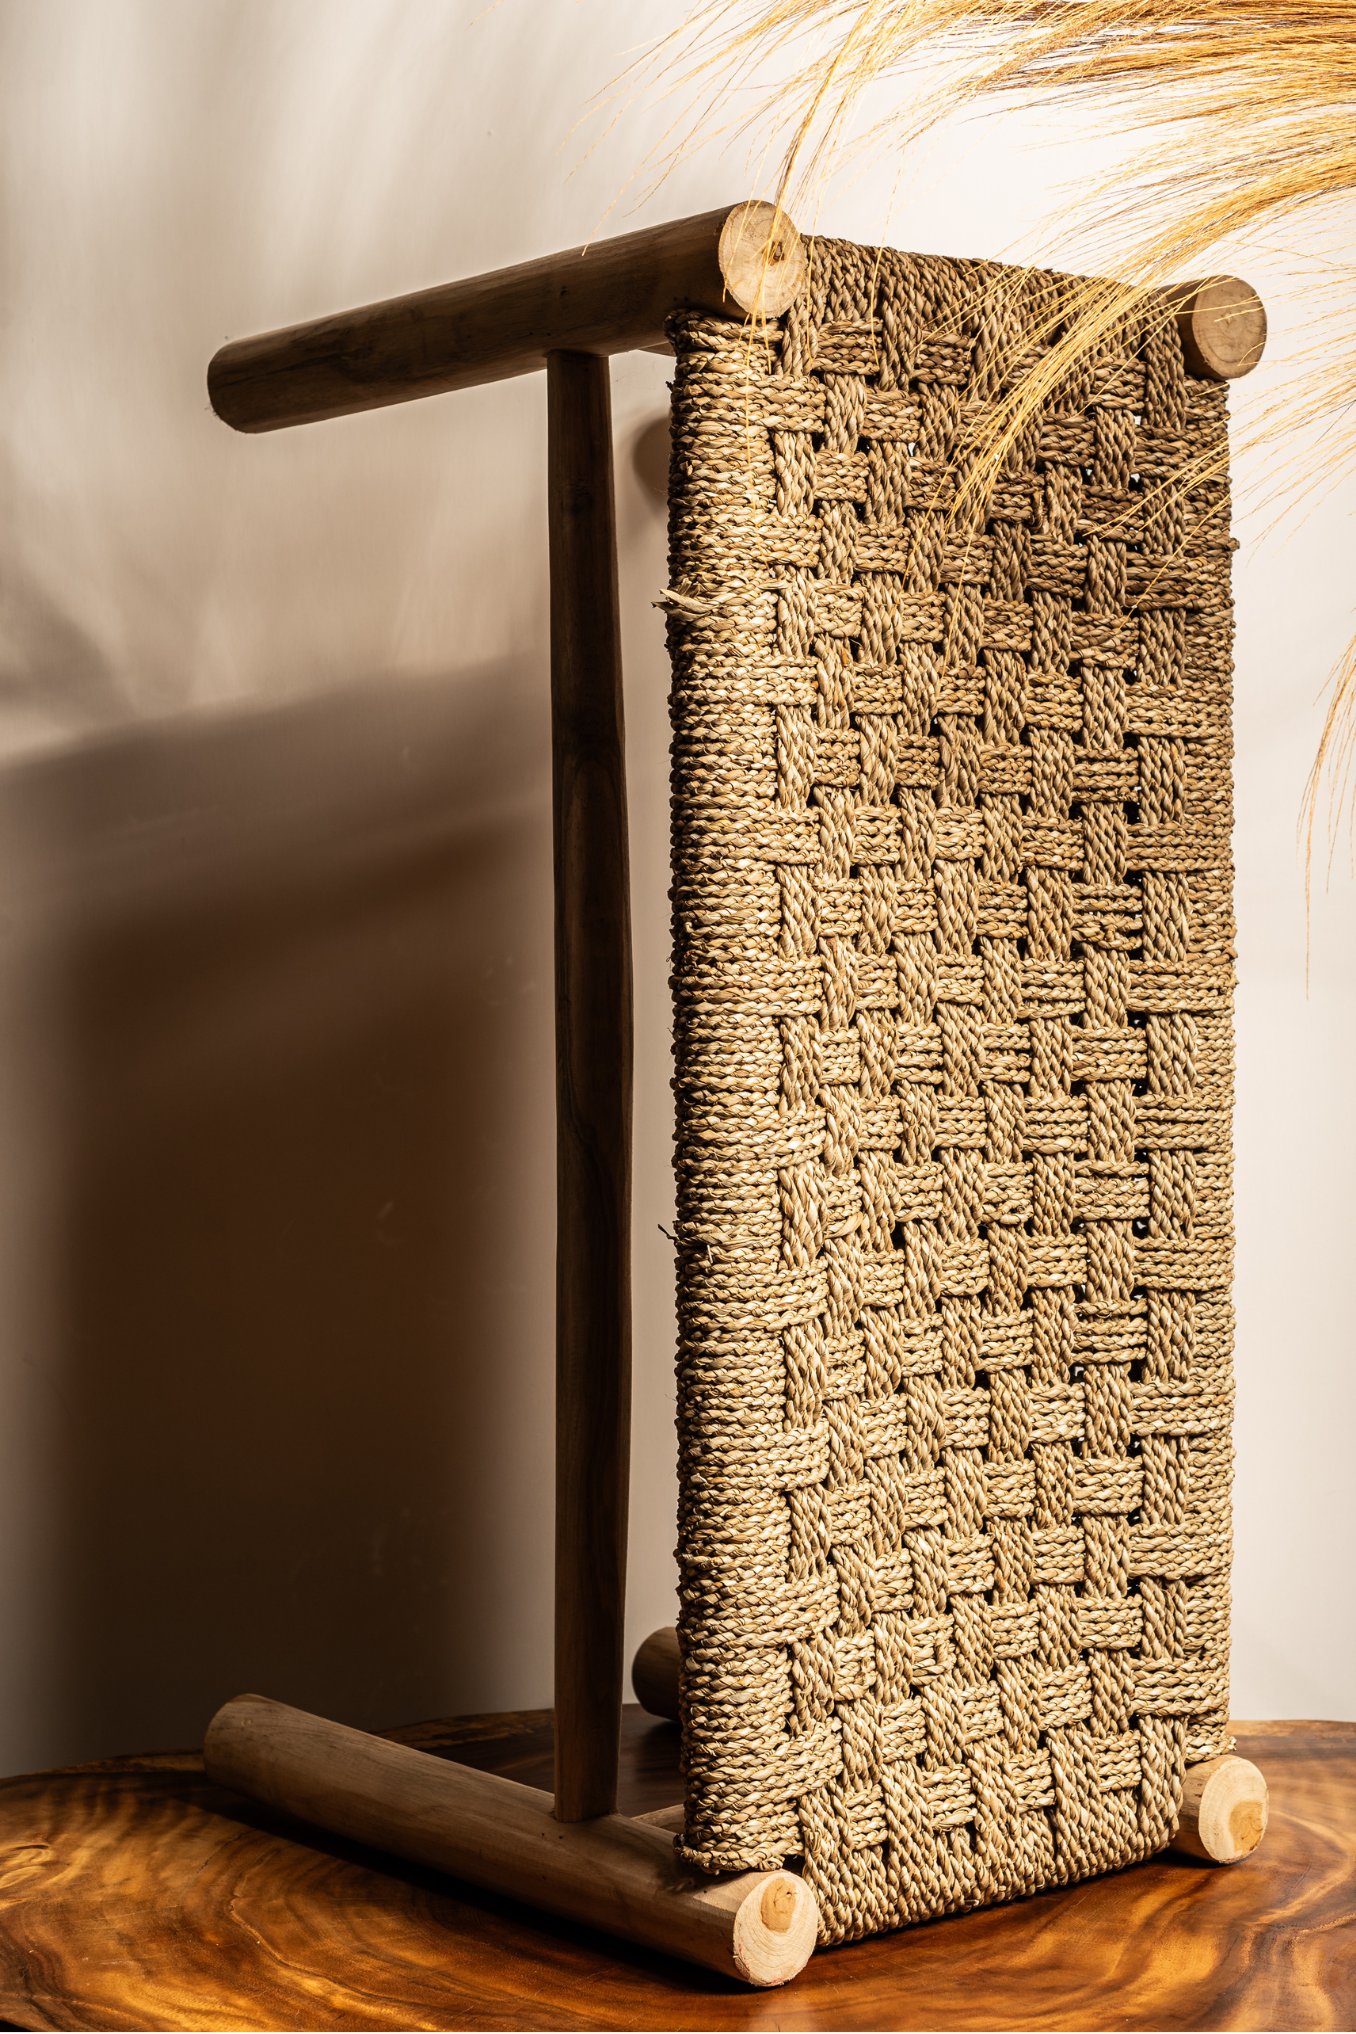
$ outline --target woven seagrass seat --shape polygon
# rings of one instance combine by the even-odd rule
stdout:
[[[1011,447],[997,482],[967,490],[972,451],[1032,353],[1032,320],[1056,334],[1069,279],[817,241],[808,289],[766,343],[710,316],[676,317],[671,542],[683,1711],[687,1858],[708,1869],[803,1863],[832,1941],[1098,1874],[1159,1850],[1174,1831],[1184,1766],[1227,1751],[1231,1224],[1230,550],[1225,387],[1189,373],[1172,323],[1124,325]]]

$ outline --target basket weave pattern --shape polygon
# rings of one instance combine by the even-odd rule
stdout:
[[[1175,331],[1121,334],[1031,428],[986,496],[953,513],[969,433],[1021,363],[1022,289],[1058,304],[1061,278],[818,242],[808,296],[768,348],[718,320],[676,319],[671,541],[683,1703],[687,1858],[709,1870],[803,1861],[833,1941],[1102,1872],[1159,1849],[1175,1827],[1183,1765],[1227,1748],[1231,1227],[1230,597],[1224,389],[1186,375]]]

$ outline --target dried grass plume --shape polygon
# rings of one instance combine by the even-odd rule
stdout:
[[[647,167],[657,175],[703,140],[743,129],[775,170],[775,196],[788,210],[813,216],[826,183],[866,153],[904,150],[958,110],[1012,104],[1081,104],[1128,140],[1128,171],[1058,221],[1108,249],[1119,282],[1087,284],[1077,324],[1049,346],[1044,332],[1029,335],[1045,354],[1038,369],[1020,377],[967,487],[996,471],[1033,411],[1101,345],[1117,319],[1143,312],[1164,283],[1217,273],[1220,249],[1282,244],[1296,226],[1315,245],[1331,232],[1333,209],[1356,188],[1356,11],[1350,0],[895,0],[700,0],[683,23],[627,75],[622,89],[660,94],[676,109]],[[1276,498],[1311,493],[1356,461],[1356,273],[1340,261],[1307,285],[1306,301],[1315,311],[1306,355],[1254,434],[1282,446],[1304,427],[1324,426],[1321,469],[1271,467]],[[1354,642],[1331,682],[1330,708],[1302,819],[1307,856],[1312,853],[1320,790],[1327,785],[1329,861],[1356,751],[1356,647]]]

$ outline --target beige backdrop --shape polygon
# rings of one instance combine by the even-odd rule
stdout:
[[[436,0],[11,0],[0,16],[0,146],[4,152],[0,726],[0,1771],[197,1739],[214,1705],[247,1686],[362,1724],[549,1701],[552,1227],[549,791],[544,580],[544,385],[535,379],[262,440],[234,437],[207,410],[202,370],[221,339],[569,245],[597,228],[659,120],[626,113],[582,165],[568,130],[638,37],[678,18],[677,0],[505,0],[489,13]],[[1349,488],[1282,544],[1245,520],[1239,561],[1240,1339],[1236,1713],[1356,1716],[1349,1552],[1356,897],[1346,876],[1315,902],[1310,999],[1294,823],[1321,716],[1314,699],[1349,625]],[[630,1607],[632,1642],[674,1612],[667,950],[663,503],[652,485],[666,399],[664,362],[637,355],[615,370],[637,941],[636,1411]],[[1035,226],[1059,178],[1094,174],[1107,152],[1074,134],[1034,155],[1024,123],[949,138],[889,213],[891,163],[825,203],[825,230],[957,254],[1036,252]],[[768,185],[759,167],[708,151],[605,231],[698,210]],[[1286,327],[1276,264],[1247,267]],[[1241,409],[1265,400],[1270,368],[1244,387]]]

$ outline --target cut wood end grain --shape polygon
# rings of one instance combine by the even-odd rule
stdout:
[[[1265,1778],[1253,1763],[1235,1755],[1225,1755],[1188,1768],[1184,1776],[1181,1818],[1172,1849],[1220,1864],[1239,1863],[1256,1849],[1267,1826],[1268,1796]]]
[[[733,1953],[738,1972],[751,1984],[765,1988],[783,1984],[798,1974],[812,1954],[818,1935],[818,1907],[813,1893],[803,1880],[787,1872],[777,1872],[755,1884],[742,1901],[735,1919]]]
[[[1248,374],[1261,360],[1267,336],[1266,310],[1253,287],[1237,277],[1219,277],[1204,283],[1186,283],[1172,293],[1179,298],[1175,314],[1187,371],[1206,378],[1227,381]]]
[[[785,1933],[790,1929],[796,1908],[795,1884],[786,1873],[778,1873],[769,1877],[763,1888],[760,1903],[760,1917],[765,1927],[775,1933]]]
[[[782,316],[797,298],[805,283],[808,265],[803,242],[791,219],[779,208],[762,201],[750,201],[732,209],[724,222],[718,242],[718,261],[730,296],[744,313],[768,322]]]

